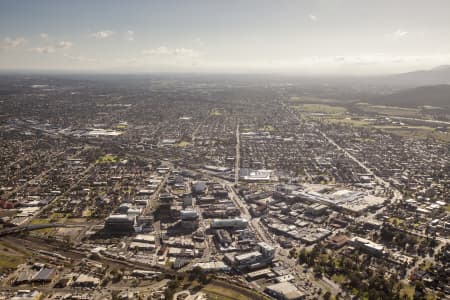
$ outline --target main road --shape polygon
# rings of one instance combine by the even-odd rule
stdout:
[[[237,120],[236,133],[236,145],[235,164],[235,178],[234,182],[236,186],[237,185],[239,180],[240,160],[240,129],[239,120]]]
[[[402,199],[402,194],[388,182],[383,179],[375,174],[371,169],[359,160],[345,149],[339,145],[322,131],[313,124],[315,130],[327,140],[331,144],[340,151],[344,153],[350,159],[357,164],[369,174],[373,176],[376,182],[384,187],[392,190],[394,194],[393,201],[397,201]],[[293,112],[284,102],[280,102],[283,107],[290,113],[291,113],[296,120],[300,122],[301,120],[298,115]]]

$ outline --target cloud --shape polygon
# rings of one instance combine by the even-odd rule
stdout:
[[[74,45],[70,42],[66,41],[62,41],[56,44],[57,48],[64,49],[68,49],[72,47]]]
[[[3,40],[0,44],[0,49],[9,49],[18,47],[24,44],[26,40],[24,38],[20,37],[15,38],[7,37],[3,39]]]
[[[400,29],[398,29],[395,31],[387,34],[384,36],[390,39],[397,40],[404,38],[408,35],[408,32],[404,30]]]
[[[199,57],[200,55],[201,54],[197,51],[193,49],[183,48],[177,48],[173,50],[173,54],[176,56],[186,57],[195,58]]]
[[[138,59],[134,58],[119,58],[114,61],[120,65],[137,65],[141,62]]]
[[[73,45],[71,42],[67,41],[61,41],[54,44],[55,45],[50,45],[40,46],[28,49],[28,51],[41,54],[51,54],[56,52],[59,50],[65,50],[70,49]]]
[[[83,62],[89,62],[94,63],[98,62],[98,60],[91,58],[86,57],[81,55],[77,56],[73,56],[68,54],[64,54],[63,56],[68,59],[72,61]]]
[[[43,39],[48,39],[49,37],[50,36],[46,33],[41,33],[39,36]]]
[[[193,49],[187,48],[179,48],[171,49],[165,46],[161,46],[159,47],[154,49],[144,50],[142,52],[143,55],[150,56],[172,56],[176,57],[193,58],[197,58],[201,55],[200,54],[199,52]]]
[[[110,37],[115,34],[115,32],[110,30],[102,30],[104,31],[99,31],[91,34],[90,36],[94,38],[101,39],[105,39]]]
[[[317,20],[317,16],[316,16],[312,14],[311,15],[310,13],[309,18],[312,22],[316,22]]]
[[[135,38],[134,37],[135,32],[131,30],[129,30],[125,32],[125,39],[128,41],[134,41]]]
[[[37,47],[29,49],[30,53],[31,52],[42,54],[50,54],[56,52],[56,49],[52,46],[44,46],[40,47]]]
[[[197,45],[202,46],[206,45],[205,44],[205,42],[201,39],[199,38],[195,38],[194,41]]]
[[[149,56],[160,55],[168,55],[170,54],[170,50],[165,46],[161,46],[159,47],[154,49],[144,50],[143,49],[142,54]]]

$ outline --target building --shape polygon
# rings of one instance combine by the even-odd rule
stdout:
[[[267,258],[273,258],[275,254],[275,249],[273,246],[269,245],[268,244],[264,242],[261,242],[257,244],[257,248],[259,252],[261,252],[264,257]]]
[[[334,249],[338,249],[344,246],[349,240],[349,239],[347,236],[343,235],[336,235],[330,238],[329,239],[328,244],[330,248]]]
[[[43,283],[47,283],[51,282],[55,274],[55,269],[51,268],[45,268],[45,267],[41,269],[33,276],[32,281],[34,282]]]
[[[252,182],[259,181],[270,181],[273,171],[271,170],[254,170],[243,168],[240,171],[239,176],[241,180]]]
[[[186,221],[190,221],[197,220],[199,216],[198,215],[197,211],[191,209],[187,209],[185,210],[181,210],[180,214],[181,216],[181,220]]]
[[[275,248],[263,242],[259,242],[256,246],[254,251],[236,255],[237,254],[229,254],[225,255],[225,259],[235,268],[240,270],[245,269],[256,269],[264,267],[271,263],[273,259],[275,252]]]
[[[245,254],[236,255],[234,258],[235,264],[240,267],[242,266],[246,266],[254,264],[260,262],[264,258],[263,254],[258,251],[251,251],[253,252],[243,253]]]
[[[105,230],[112,232],[133,232],[134,230],[134,219],[136,219],[125,214],[113,214],[111,215],[105,219]]]
[[[215,231],[215,237],[217,242],[223,247],[228,247],[232,242],[232,240],[229,232],[223,229],[219,229]]]
[[[200,195],[205,193],[207,189],[206,183],[201,181],[196,181],[192,186],[192,193],[195,195]]]
[[[240,218],[233,218],[231,219],[213,219],[210,226],[213,229],[234,229],[232,230],[239,229],[243,229],[247,227],[248,223],[248,221],[244,219]]]
[[[32,291],[28,290],[20,290],[11,298],[9,299],[14,300],[36,300],[41,299],[42,295],[42,293],[36,290]]]
[[[323,215],[326,211],[327,210],[327,206],[319,203],[315,203],[306,208],[306,213],[313,216],[319,216]]]
[[[285,300],[292,300],[305,299],[305,294],[299,291],[296,286],[289,282],[281,282],[279,283],[267,286],[265,290],[266,293],[276,298],[276,299]]]
[[[350,239],[352,244],[353,245],[369,253],[377,256],[381,256],[384,252],[384,246],[373,242],[367,239],[366,239],[359,237],[354,237]]]
[[[223,262],[219,261],[214,261],[210,262],[202,263],[197,263],[192,267],[198,267],[204,271],[207,272],[227,272],[231,270],[229,266]]]
[[[151,251],[155,249],[156,248],[155,241],[156,239],[154,235],[148,234],[138,234],[133,240],[130,244],[129,249],[134,250],[144,250]]]
[[[80,274],[77,278],[72,284],[73,287],[94,287],[99,285],[100,283],[100,279],[97,278],[89,275],[84,274]]]

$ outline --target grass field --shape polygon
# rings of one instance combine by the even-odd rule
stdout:
[[[117,157],[113,155],[109,154],[105,154],[107,155],[102,156],[96,160],[96,163],[100,164],[107,163],[113,163],[117,162]]]
[[[307,103],[337,103],[339,102],[335,99],[322,98],[311,96],[291,96],[289,100],[290,102]]]
[[[207,299],[233,300],[250,300],[257,299],[256,296],[252,291],[248,290],[248,295],[245,295],[238,290],[232,287],[219,286],[213,283],[205,286],[202,290],[202,292],[206,293],[210,298]],[[254,294],[254,296],[250,295]]]
[[[217,109],[213,109],[212,111],[211,109],[210,115],[213,116],[221,116],[222,114],[222,112],[221,111]]]
[[[128,126],[124,124],[118,124],[120,125],[116,125],[115,128],[117,130],[126,130]]]
[[[400,291],[400,295],[401,297],[406,296],[408,300],[409,299],[413,299],[414,294],[415,290],[415,287],[410,285],[405,285]]]
[[[332,276],[331,279],[338,284],[341,284],[347,279],[346,276],[345,276],[341,274],[342,275],[336,275],[336,274]]]
[[[326,114],[341,115],[346,113],[347,109],[343,107],[339,106],[335,106],[324,104],[299,104],[301,105],[297,105],[293,106],[293,108],[302,113],[302,112],[309,113],[321,113]]]
[[[273,132],[275,130],[273,126],[271,125],[266,125],[262,128],[259,129],[262,131]]]
[[[186,141],[181,141],[175,146],[183,148],[186,147],[192,146],[192,144],[190,142]]]
[[[361,104],[357,104],[358,108],[366,112],[376,113],[382,115],[393,116],[412,117],[416,117],[420,116],[420,109],[412,108],[407,108],[390,106],[370,105],[363,103],[359,103]]]
[[[431,127],[423,126],[407,126],[403,127],[385,126],[374,126],[374,127],[385,131],[392,134],[404,137],[420,139],[425,139],[429,138],[438,140],[446,142],[450,142],[450,134],[442,132],[436,131]]]
[[[92,210],[87,208],[88,209],[86,209],[82,212],[82,216],[85,217],[90,217],[92,214],[93,213]]]
[[[329,115],[331,116],[320,117],[316,117],[313,119],[316,119],[324,121],[325,123],[338,124],[353,126],[358,127],[363,127],[368,126],[371,124],[369,122],[364,119],[360,118],[354,118],[338,116],[334,115]]]
[[[25,262],[30,253],[22,249],[20,249],[0,239],[0,273],[7,269],[14,268],[21,264]]]
[[[330,115],[312,116],[307,116],[314,120],[321,121],[325,123],[346,125],[350,126],[359,127],[368,127],[381,130],[391,134],[399,136],[408,138],[421,139],[427,139],[429,138],[445,142],[450,143],[450,134],[445,132],[437,131],[433,128],[428,126],[410,126],[380,125],[375,125],[364,118],[352,117],[346,117],[342,115],[336,114],[328,114]]]

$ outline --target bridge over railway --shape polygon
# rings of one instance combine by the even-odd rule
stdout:
[[[0,230],[0,237],[3,236],[25,232],[43,229],[50,228],[63,227],[67,227],[67,225],[60,223],[49,223],[47,224],[35,224],[31,225],[19,226],[4,228]]]

